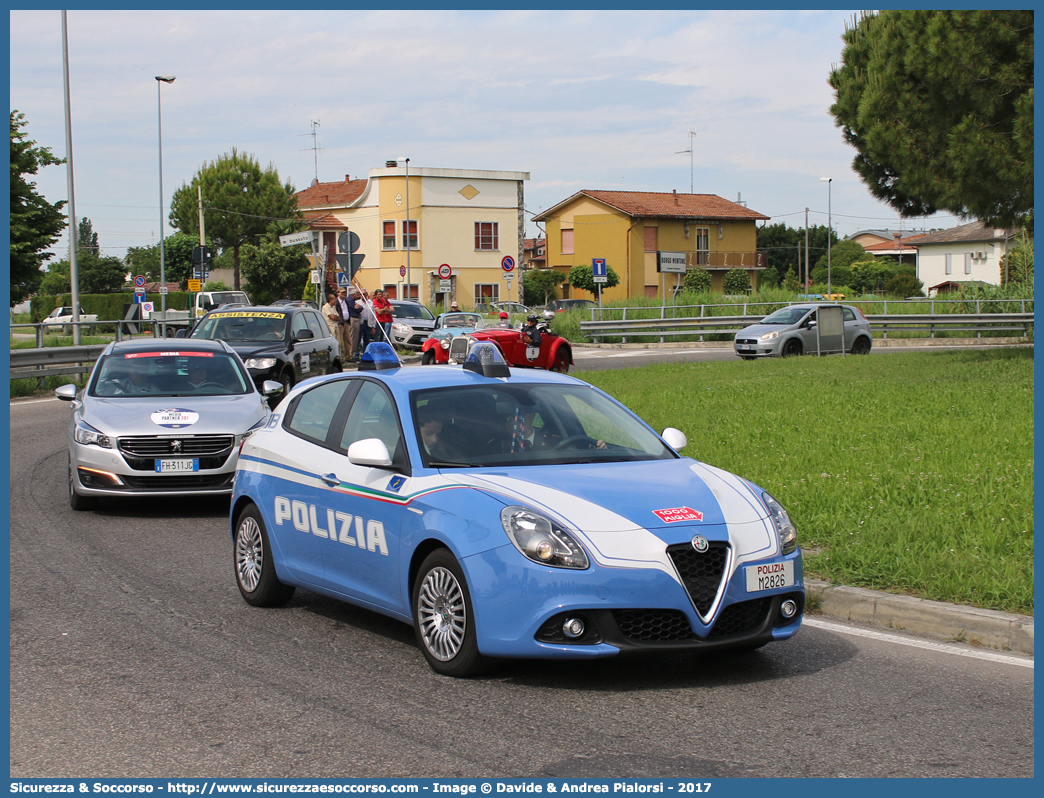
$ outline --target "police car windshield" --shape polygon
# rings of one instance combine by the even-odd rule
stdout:
[[[177,396],[222,396],[247,394],[253,390],[251,382],[233,357],[224,352],[156,351],[112,354],[103,359],[98,368],[90,392],[91,396],[106,397]]]
[[[468,386],[418,391],[411,393],[411,409],[424,466],[436,468],[539,465],[600,462],[624,462],[676,458],[675,454],[632,413],[592,388],[584,386],[515,384],[511,385]]]
[[[230,310],[212,312],[203,320],[191,334],[192,338],[225,340],[234,343],[239,341],[254,342],[280,342],[286,339],[286,321],[288,314],[280,312],[266,311]]]

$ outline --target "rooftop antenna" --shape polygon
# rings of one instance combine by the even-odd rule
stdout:
[[[695,129],[690,129],[687,135],[690,137],[690,147],[686,150],[677,152],[674,154],[690,154],[690,194],[693,194],[693,164],[694,142],[696,134]]]
[[[318,170],[317,157],[318,153],[322,148],[318,146],[316,130],[320,125],[319,120],[312,120],[311,123],[312,131],[308,134],[299,134],[299,136],[311,136],[313,139],[313,146],[310,148],[306,148],[300,151],[313,150],[315,165],[315,181],[314,185],[318,184]]]

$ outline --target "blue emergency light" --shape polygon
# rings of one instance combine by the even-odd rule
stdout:
[[[473,344],[463,363],[463,369],[472,371],[487,377],[509,377],[511,373],[508,365],[497,346],[488,341],[481,341]]]
[[[382,370],[399,368],[401,364],[393,348],[386,342],[373,342],[367,346],[362,356],[358,367],[359,371],[368,370]]]

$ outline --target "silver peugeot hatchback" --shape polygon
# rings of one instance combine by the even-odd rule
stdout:
[[[757,358],[800,355],[817,351],[816,315],[819,307],[838,307],[830,304],[817,303],[788,306],[772,313],[757,324],[746,327],[735,335],[734,349],[741,358],[749,360]],[[857,308],[841,304],[843,314],[845,351],[852,354],[867,354],[871,351],[872,341],[869,322]]]

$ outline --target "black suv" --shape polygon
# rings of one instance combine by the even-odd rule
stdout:
[[[307,378],[342,371],[341,353],[338,342],[317,310],[303,305],[287,306],[251,306],[212,310],[198,322],[189,334],[189,338],[223,340],[239,354],[260,391],[265,380],[274,380],[282,383],[284,390],[280,399],[297,383]]]

